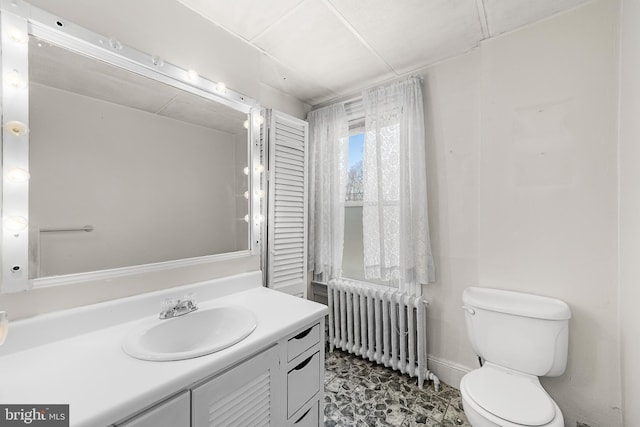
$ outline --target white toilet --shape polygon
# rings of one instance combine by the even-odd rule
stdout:
[[[473,427],[520,427],[525,426],[548,427],[565,427],[561,410],[540,384],[538,376],[560,376],[566,369],[568,342],[568,322],[572,314],[567,304],[557,299],[494,289],[471,287],[463,292],[463,306],[469,339],[477,355],[484,360],[482,367],[466,374],[461,380],[460,389],[465,414]]]

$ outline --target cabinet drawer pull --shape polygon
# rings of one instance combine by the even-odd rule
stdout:
[[[310,362],[315,354],[311,356],[310,356],[305,360],[297,365],[293,370],[301,370],[307,366]]]
[[[297,424],[305,418],[309,413],[312,408],[310,407],[297,421],[296,420],[294,424]]]
[[[303,338],[307,336],[311,331],[314,328],[312,327],[311,327],[295,336],[292,338],[298,340]]]

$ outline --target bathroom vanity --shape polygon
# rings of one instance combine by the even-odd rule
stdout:
[[[76,427],[124,426],[129,427],[167,427],[225,425],[319,426],[323,421],[324,327],[325,306],[261,287],[261,273],[254,272],[36,317],[11,323],[6,345],[0,348],[0,404],[69,404],[70,425]],[[174,361],[147,361],[128,356],[122,348],[124,338],[143,323],[158,316],[161,302],[166,298],[176,298],[188,293],[195,293],[200,311],[217,307],[240,306],[255,315],[257,326],[250,335],[230,347],[204,356]]]

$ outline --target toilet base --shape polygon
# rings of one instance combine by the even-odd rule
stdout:
[[[469,404],[462,398],[463,407],[465,415],[472,427],[502,427],[481,416],[478,411],[477,411]]]

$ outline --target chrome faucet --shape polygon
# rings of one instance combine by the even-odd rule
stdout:
[[[192,294],[187,294],[183,300],[177,299],[166,299],[162,304],[162,310],[159,316],[160,319],[167,319],[176,317],[184,315],[194,311],[198,309],[197,305],[194,298]]]

